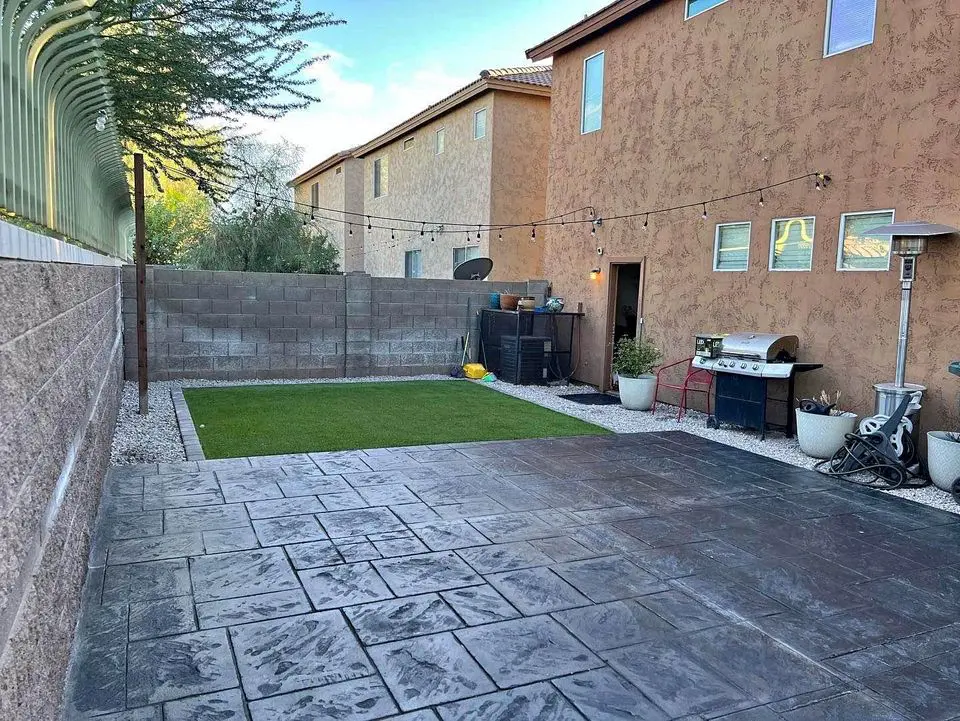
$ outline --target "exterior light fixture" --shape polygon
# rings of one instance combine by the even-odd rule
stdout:
[[[601,273],[601,267],[596,267],[590,270],[590,278],[593,282],[598,279]]]

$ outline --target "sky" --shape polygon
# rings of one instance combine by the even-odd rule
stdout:
[[[530,65],[523,52],[608,4],[608,0],[401,0],[303,0],[306,9],[326,11],[347,22],[343,25],[321,29],[304,36],[314,54],[330,56],[307,71],[316,81],[314,91],[322,100],[305,110],[293,112],[278,120],[249,119],[245,127],[267,141],[287,140],[305,148],[301,171],[341,150],[364,143],[479,77],[481,69]]]

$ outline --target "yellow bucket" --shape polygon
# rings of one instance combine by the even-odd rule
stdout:
[[[463,366],[463,370],[466,377],[472,379],[480,379],[484,377],[487,371],[482,364],[476,363],[470,363]]]

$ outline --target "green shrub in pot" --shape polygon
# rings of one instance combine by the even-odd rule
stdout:
[[[656,376],[652,374],[653,369],[662,364],[663,352],[648,338],[638,337],[623,337],[615,344],[612,367],[618,378],[621,402],[624,407],[633,410],[650,410],[653,406],[656,387]]]

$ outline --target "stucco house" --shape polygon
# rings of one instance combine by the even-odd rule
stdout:
[[[293,188],[295,207],[303,213],[314,212],[316,226],[326,231],[331,241],[340,252],[339,265],[344,272],[364,270],[364,226],[359,223],[363,213],[363,163],[353,156],[353,150],[344,150],[333,155],[289,181],[288,186]]]
[[[609,387],[610,344],[616,331],[638,325],[664,347],[668,361],[692,356],[694,333],[749,331],[789,333],[799,336],[801,360],[824,363],[824,369],[799,377],[798,393],[841,390],[852,411],[872,412],[874,383],[893,379],[899,312],[899,260],[889,256],[889,238],[862,239],[860,232],[895,220],[924,219],[960,227],[960,114],[956,113],[960,83],[960,5],[950,0],[619,0],[526,52],[531,61],[552,60],[551,128],[546,216],[593,205],[599,216],[635,215],[629,219],[604,221],[594,237],[572,225],[545,228],[543,274],[569,305],[582,300],[585,310],[578,379]],[[922,424],[949,428],[957,425],[958,385],[946,366],[960,354],[960,241],[934,243],[918,263],[907,379],[928,386]],[[826,189],[816,176],[727,200],[719,199],[819,171],[831,176]],[[669,212],[656,211],[690,204],[696,206]]]
[[[363,211],[374,216],[427,221],[420,226],[383,221],[369,222],[365,238],[365,271],[376,276],[450,278],[458,261],[486,255],[495,262],[491,278],[504,280],[539,277],[543,244],[531,236],[530,227],[490,231],[483,227],[452,233],[449,223],[510,224],[544,217],[550,110],[550,70],[549,66],[484,70],[480,78],[355,150],[354,155],[362,161],[364,176]]]

